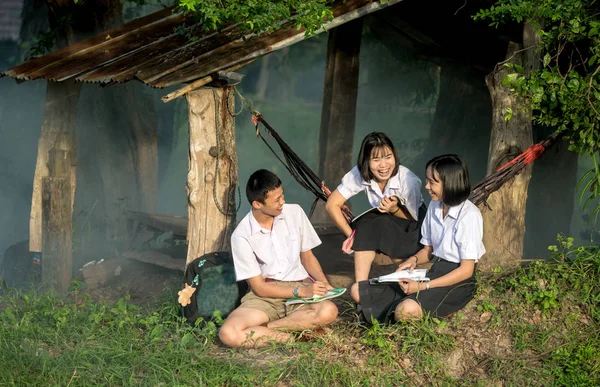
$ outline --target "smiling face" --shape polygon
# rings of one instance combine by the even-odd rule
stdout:
[[[433,170],[430,165],[426,170],[426,183],[425,187],[431,197],[432,201],[443,201],[443,184],[437,171]]]
[[[285,205],[284,195],[284,191],[281,186],[268,192],[263,204],[257,201],[253,201],[252,205],[255,209],[266,215],[273,216],[277,216],[281,214],[284,203]]]
[[[382,147],[377,147],[372,150],[369,161],[369,168],[375,179],[379,182],[387,182],[391,178],[396,166],[396,162],[392,149],[386,146]]]

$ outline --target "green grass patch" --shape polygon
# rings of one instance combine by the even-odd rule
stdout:
[[[476,299],[459,313],[444,319],[427,318],[421,321],[384,326],[377,324],[367,326],[356,323],[350,307],[346,308],[339,320],[314,340],[251,350],[230,350],[219,344],[217,333],[221,318],[195,326],[187,325],[180,317],[175,302],[169,300],[144,308],[134,305],[125,297],[112,304],[95,302],[75,288],[65,297],[33,292],[24,293],[6,289],[0,297],[0,385],[51,385],[252,386],[366,386],[467,385],[471,386],[510,385],[592,386],[600,384],[600,255],[597,248],[573,247],[568,238],[562,238],[551,261],[533,263],[508,272],[499,272],[479,278],[480,287]]]

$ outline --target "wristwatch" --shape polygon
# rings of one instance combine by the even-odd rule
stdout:
[[[299,294],[299,288],[298,286],[293,289],[293,293],[294,297],[298,298],[300,297]]]

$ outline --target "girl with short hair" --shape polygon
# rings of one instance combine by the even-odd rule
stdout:
[[[374,132],[367,135],[362,141],[356,166],[343,177],[341,183],[328,199],[326,209],[333,221],[346,237],[341,249],[348,254],[354,253],[355,273],[356,282],[368,279],[370,268],[377,252],[396,258],[404,258],[419,251],[420,226],[426,210],[423,204],[420,179],[407,168],[401,165],[395,148],[388,136],[380,132]],[[371,206],[377,210],[363,215],[350,226],[342,213],[342,207],[347,200],[361,192],[365,192]],[[351,290],[352,298],[359,303],[356,283]]]

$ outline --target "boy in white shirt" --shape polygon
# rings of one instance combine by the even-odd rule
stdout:
[[[242,298],[241,305],[228,316],[219,333],[219,337],[224,344],[231,347],[259,347],[273,342],[288,342],[293,338],[288,331],[310,329],[327,325],[336,319],[338,313],[337,306],[328,300],[312,304],[285,305],[285,299],[292,297],[310,297],[324,294],[332,288],[312,250],[321,243],[314,229],[300,206],[285,203],[280,179],[273,173],[264,169],[253,172],[246,186],[246,195],[252,207],[250,213],[243,218],[232,235],[232,252],[237,280],[247,280],[251,288],[250,292]]]

